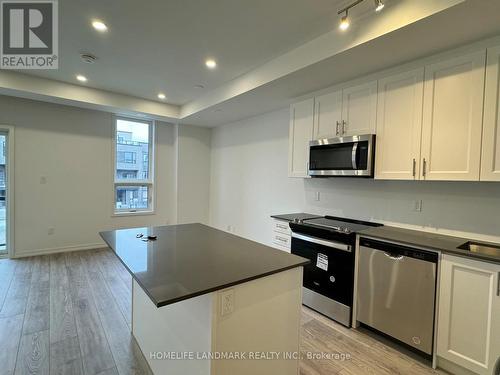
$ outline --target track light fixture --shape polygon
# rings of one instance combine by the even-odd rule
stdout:
[[[345,14],[345,15],[341,17],[341,22],[340,20],[339,28],[344,31],[345,30],[347,30],[350,24],[348,16],[348,12],[346,9]]]
[[[374,0],[375,2],[375,11],[377,12],[381,11],[384,7],[385,5],[383,1],[381,0]]]
[[[352,3],[344,8],[338,11],[338,15],[344,14],[343,15],[340,20],[339,28],[343,31],[344,31],[349,28],[350,24],[350,22],[348,16],[348,12],[350,9],[363,2],[365,0],[357,0]],[[374,0],[375,4],[375,12],[379,12],[383,9],[385,5],[383,0]]]

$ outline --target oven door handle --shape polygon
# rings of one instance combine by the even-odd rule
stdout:
[[[357,161],[356,163],[357,156],[358,142],[356,142],[353,144],[352,153],[352,166],[353,170],[357,170]]]
[[[308,236],[292,232],[292,237],[295,238],[309,242],[336,249],[348,252],[352,252],[352,246],[350,245],[345,244],[333,241],[319,239],[319,238]]]

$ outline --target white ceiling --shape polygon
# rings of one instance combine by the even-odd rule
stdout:
[[[156,94],[161,91],[167,95],[167,102],[173,104],[183,104],[195,98],[312,39],[336,26],[336,11],[346,0],[150,0],[146,1],[128,0],[65,0],[59,2],[60,57],[59,70],[23,71],[24,73],[76,84],[75,75],[79,73],[88,76],[87,86],[157,101]],[[102,19],[109,27],[108,32],[100,34],[90,27],[90,21],[95,18]],[[91,52],[99,58],[93,65],[83,63],[79,56],[81,52]],[[214,57],[220,66],[211,72],[203,64],[207,57]],[[194,88],[199,84],[205,85],[205,89]]]
[[[60,3],[61,68],[57,71],[25,71],[21,73],[0,71],[0,94],[10,95],[131,115],[204,126],[216,126],[283,107],[302,95],[391,66],[490,36],[500,36],[500,0],[386,0],[387,5],[383,12],[373,13],[373,1],[367,0],[349,14],[353,18],[351,28],[345,33],[339,32],[337,11],[352,0],[150,0],[142,2],[129,0],[66,0]],[[90,27],[90,20],[100,18],[108,24],[109,32],[101,35]],[[90,52],[98,55],[99,61],[91,66],[78,59],[81,52]],[[220,64],[215,71],[208,71],[203,63],[206,57],[215,57]],[[83,86],[74,80],[77,73],[85,74],[90,81]],[[167,100],[161,103],[155,96],[160,91],[165,92]],[[204,89],[194,89],[197,84],[205,85]]]
[[[266,83],[224,100],[183,117],[182,122],[202,126],[215,127],[288,106],[299,97],[306,96],[334,85],[420,58],[428,56],[490,37],[496,37],[500,43],[500,0],[468,0],[459,4],[364,43],[354,46],[315,63],[296,70],[285,76],[273,79]]]

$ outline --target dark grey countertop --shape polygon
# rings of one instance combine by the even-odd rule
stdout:
[[[101,236],[157,307],[163,306],[266,276],[308,264],[309,260],[200,224],[186,224],[156,227],[146,227],[100,232]],[[157,236],[157,240],[146,242],[136,237],[138,233]]]
[[[321,216],[305,213],[295,213],[291,214],[271,215],[271,217],[280,220],[292,222],[296,219],[298,220],[302,220],[315,218],[319,218],[323,216]]]
[[[412,245],[439,251],[453,255],[500,263],[500,256],[491,255],[476,253],[466,250],[458,249],[457,247],[469,241],[492,244],[484,241],[476,241],[464,238],[456,237],[400,228],[388,226],[374,227],[358,232],[359,236],[368,236],[385,240],[399,242],[410,246]],[[491,245],[499,246],[497,243]]]

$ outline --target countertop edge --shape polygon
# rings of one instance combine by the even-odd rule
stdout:
[[[252,281],[269,276],[282,272],[284,272],[295,268],[302,267],[310,263],[310,261],[308,260],[298,264],[285,267],[279,269],[243,279],[216,287],[194,293],[157,304],[156,305],[157,307],[161,307],[192,298],[206,294],[225,289],[248,282]]]
[[[220,290],[269,276],[296,268],[305,266],[310,263],[310,260],[305,259],[297,264],[291,265],[281,268],[236,281],[193,293],[183,296],[168,300],[168,301],[159,302],[151,296],[147,289],[129,268],[123,260],[119,257],[111,246],[106,240],[102,234],[104,232],[99,232],[99,234],[104,241],[114,254],[124,266],[131,276],[138,284],[157,308],[163,307],[178,302]]]

